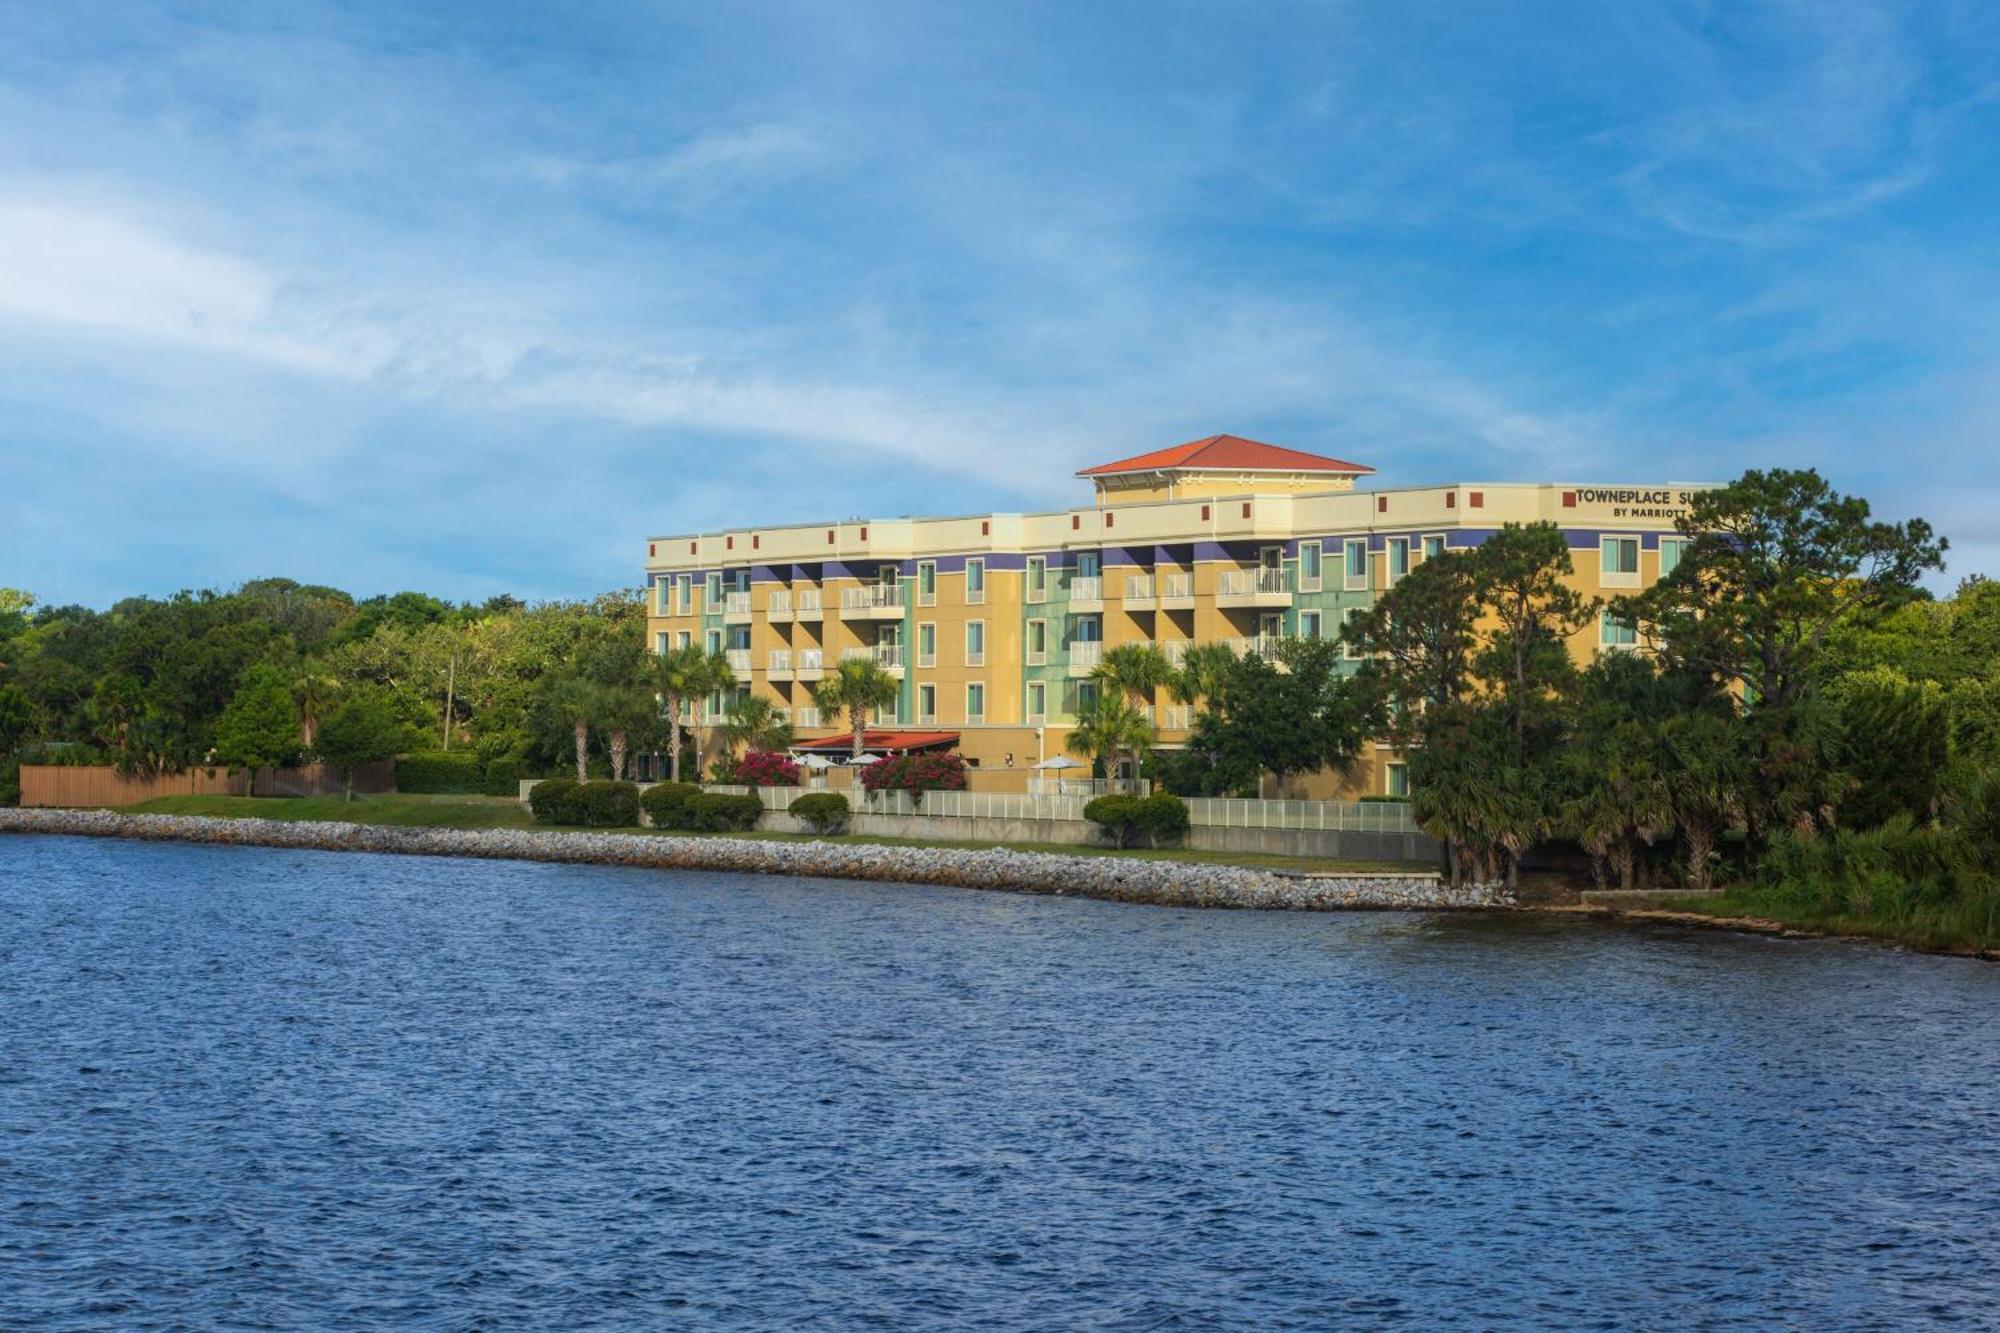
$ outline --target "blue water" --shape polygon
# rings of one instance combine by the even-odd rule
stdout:
[[[1864,947],[1518,918],[1208,913],[889,885],[18,837],[0,838],[0,1329],[730,1329],[1877,1328],[1992,1325],[2000,1297],[2000,968]]]

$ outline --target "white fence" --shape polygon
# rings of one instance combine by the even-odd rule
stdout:
[[[1188,798],[1191,824],[1208,827],[1386,833],[1422,833],[1404,802],[1337,802],[1204,798]],[[904,790],[869,793],[843,792],[862,814],[1022,820],[1081,820],[1091,796],[930,791],[919,799]],[[706,790],[757,795],[767,810],[784,811],[811,789],[788,787],[709,786]]]

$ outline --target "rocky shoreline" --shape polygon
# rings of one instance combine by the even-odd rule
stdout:
[[[1111,856],[1077,856],[999,849],[934,848],[825,842],[502,829],[460,830],[341,823],[118,813],[104,810],[0,809],[0,831],[318,850],[506,859],[882,881],[1085,897],[1167,906],[1267,910],[1453,910],[1510,907],[1514,901],[1503,885],[1453,889],[1433,874],[1292,876],[1245,867]]]

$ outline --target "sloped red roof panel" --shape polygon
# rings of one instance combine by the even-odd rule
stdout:
[[[1228,434],[1220,434],[1086,469],[1076,475],[1086,477],[1137,472],[1196,469],[1322,472],[1349,474],[1371,474],[1375,469],[1335,458],[1268,444]]]
[[[881,729],[864,729],[863,737],[864,749],[906,750],[927,748],[943,744],[952,744],[959,741],[961,733],[934,731],[900,731]],[[836,736],[797,742],[791,748],[797,750],[808,750],[848,751],[852,746],[852,732]]]

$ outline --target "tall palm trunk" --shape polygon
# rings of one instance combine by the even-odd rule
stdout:
[[[609,732],[609,753],[612,780],[623,781],[627,752],[627,733],[622,727]]]
[[[577,782],[582,783],[587,781],[587,763],[588,723],[580,718],[574,721],[574,747]]]
[[[863,756],[865,745],[865,728],[866,720],[865,711],[861,705],[855,704],[849,709],[852,728],[852,741],[851,758],[858,760]]]
[[[670,721],[670,780],[678,784],[681,779],[681,757],[682,741],[681,702],[678,696],[668,695],[666,700]]]

